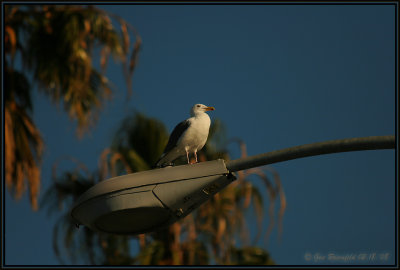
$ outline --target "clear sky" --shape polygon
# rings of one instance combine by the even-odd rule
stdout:
[[[80,141],[75,135],[75,124],[68,119],[61,106],[57,109],[47,98],[37,92],[33,93],[35,122],[42,132],[46,145],[43,163],[41,196],[51,183],[51,167],[54,161],[63,156],[77,157],[92,170],[96,169],[100,152],[110,144],[112,136],[122,119],[136,110],[164,121],[170,132],[179,121],[188,117],[189,107],[198,102],[217,108],[210,115],[212,119],[220,118],[226,126],[229,138],[238,137],[246,142],[249,155],[257,154],[303,144],[343,138],[395,134],[395,5],[272,5],[105,5],[100,7],[123,17],[137,29],[144,42],[133,80],[134,95],[126,102],[125,85],[121,67],[112,63],[108,66],[107,75],[117,90],[113,100],[104,109],[95,128]],[[280,174],[287,199],[287,210],[284,217],[282,238],[279,242],[275,228],[268,243],[259,240],[258,245],[268,250],[277,264],[393,264],[395,254],[395,150],[377,150],[335,154],[294,160],[271,165]],[[6,191],[5,206],[5,259],[7,264],[58,264],[52,248],[52,230],[57,217],[47,215],[46,211],[32,212],[26,196],[17,203]],[[238,157],[237,146],[231,144],[232,159]],[[355,255],[355,259],[344,261],[337,256]],[[376,254],[375,260],[362,255]],[[262,223],[267,226],[268,218]]]

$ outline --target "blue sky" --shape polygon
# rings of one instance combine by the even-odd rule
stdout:
[[[46,144],[42,170],[42,196],[51,183],[51,167],[54,161],[63,156],[75,156],[92,170],[96,169],[99,156],[103,149],[108,146],[115,131],[122,119],[136,110],[161,120],[171,131],[176,124],[187,117],[190,107],[197,102],[217,108],[210,115],[212,119],[221,119],[226,126],[229,138],[238,137],[246,142],[249,156],[302,144],[342,138],[395,134],[395,5],[262,5],[104,5],[99,7],[119,15],[133,25],[142,37],[143,43],[133,81],[134,94],[127,102],[122,67],[111,62],[107,70],[107,75],[114,85],[116,90],[113,100],[105,106],[94,129],[80,141],[75,135],[75,123],[70,121],[61,106],[55,107],[46,97],[35,91],[33,95],[34,103],[34,121],[40,129]],[[274,230],[268,243],[259,240],[258,245],[268,250],[277,264],[394,264],[395,256],[395,150],[377,150],[318,156],[278,163],[271,166],[280,174],[287,199],[287,210],[284,217],[282,239],[278,242],[277,229]],[[6,191],[5,210],[5,251],[7,264],[58,264],[52,249],[52,231],[56,216],[46,216],[46,211],[32,212],[26,197],[16,202]],[[231,145],[232,158],[238,157],[237,146]],[[355,255],[355,260],[343,261],[338,257]],[[365,259],[362,254],[377,254],[376,259]]]

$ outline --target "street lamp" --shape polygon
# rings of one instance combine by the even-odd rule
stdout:
[[[234,180],[235,176],[227,170],[224,160],[218,160],[178,166],[161,168],[115,177],[98,183],[83,194],[74,205],[71,215],[78,223],[83,224],[96,231],[119,234],[136,234],[148,232],[164,226],[168,226],[191,212],[212,196]]]
[[[385,149],[395,148],[395,136],[373,136],[371,137],[345,139],[309,144],[288,148],[267,153],[226,162],[221,159],[193,164],[161,168],[116,177],[100,182],[85,192],[74,204],[71,214],[77,225],[83,224],[96,231],[117,234],[139,234],[153,231],[169,225],[189,214],[216,193],[236,179],[233,172],[292,159],[317,155],[350,151]]]

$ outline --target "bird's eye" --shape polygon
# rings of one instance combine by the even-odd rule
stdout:
[[[200,105],[197,105],[197,107],[200,107]]]

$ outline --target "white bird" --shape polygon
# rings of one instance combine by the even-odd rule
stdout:
[[[163,153],[155,166],[158,167],[162,167],[172,165],[172,162],[177,159],[177,158],[186,154],[188,164],[190,163],[189,154],[193,152],[197,163],[198,161],[197,156],[197,152],[202,149],[206,142],[208,135],[211,122],[210,117],[204,112],[214,110],[216,108],[200,104],[195,104],[191,109],[190,113],[191,117],[181,122],[175,127],[170,136],[167,144]]]

